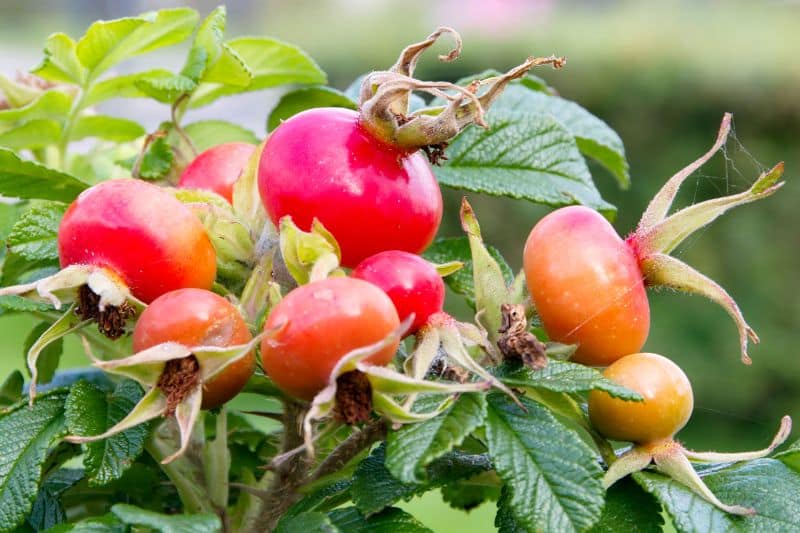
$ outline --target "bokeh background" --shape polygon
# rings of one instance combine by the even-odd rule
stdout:
[[[564,71],[539,71],[563,96],[578,102],[613,126],[624,140],[631,167],[632,186],[623,192],[599,166],[592,169],[603,196],[620,208],[615,224],[621,235],[631,231],[650,198],[668,177],[697,157],[712,144],[723,111],[735,113],[735,135],[723,152],[685,184],[680,205],[742,190],[766,167],[785,159],[787,184],[777,196],[736,210],[686,242],[676,254],[722,284],[735,297],[763,342],[751,348],[752,368],[739,363],[736,329],[724,311],[706,300],[669,292],[651,293],[652,331],[645,349],[669,356],[684,368],[694,385],[696,410],[690,424],[678,435],[688,446],[700,449],[741,450],[766,445],[781,415],[789,412],[800,422],[800,183],[797,176],[800,165],[800,1],[770,0],[747,2],[690,0],[671,2],[512,0],[262,0],[228,1],[228,35],[263,34],[295,43],[311,54],[328,74],[332,87],[343,88],[362,72],[391,65],[403,45],[420,39],[441,23],[460,30],[465,42],[463,57],[445,66],[429,55],[418,68],[420,78],[452,80],[487,68],[508,69],[530,54],[568,56]],[[94,19],[118,17],[174,5],[192,5],[207,14],[218,2],[6,0],[0,4],[0,71],[8,76],[37,64],[46,35],[63,30],[77,38]],[[499,247],[514,268],[520,267],[522,246],[530,228],[548,209],[522,202],[470,195],[489,241]],[[490,503],[467,515],[449,511],[435,495],[409,503],[412,512],[437,531],[489,529],[495,508]],[[202,114],[238,121],[263,135],[266,115],[280,93],[269,91],[217,102]],[[23,367],[22,341],[33,323],[23,317],[0,317],[0,371]],[[166,107],[135,101],[111,102],[105,112],[142,119],[150,128],[169,115]],[[444,235],[458,235],[457,204],[461,194],[447,191]],[[180,66],[184,50],[164,53],[162,64]],[[75,343],[68,343],[67,364],[84,364]],[[122,68],[135,70],[133,61]]]

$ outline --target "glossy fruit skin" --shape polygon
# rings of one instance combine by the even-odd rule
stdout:
[[[592,425],[602,434],[611,439],[644,444],[655,443],[673,437],[689,420],[693,407],[693,393],[691,385],[685,373],[672,361],[660,355],[647,353],[639,353],[626,356],[616,361],[603,372],[605,377],[627,388],[637,392],[644,397],[644,402],[630,402],[613,398],[603,391],[592,391],[589,396],[588,410]]]
[[[422,252],[434,238],[442,217],[442,197],[438,184],[425,157],[420,151],[406,152],[377,140],[360,125],[358,112],[336,108],[318,108],[305,111],[288,119],[272,132],[262,152],[259,168],[259,190],[266,209],[274,224],[287,214],[303,230],[309,229],[314,217],[318,218],[337,240],[341,248],[343,266],[353,267],[365,258],[385,250],[400,250],[416,253]]]
[[[531,231],[525,245],[523,261],[529,292],[547,333],[555,341],[579,345],[572,361],[595,366],[607,366],[623,356],[640,351],[648,336],[650,323],[650,310],[642,274],[635,252],[616,232],[609,222],[597,212],[583,206],[571,206],[556,210],[539,221]]]
[[[227,347],[244,344],[252,340],[252,336],[238,309],[223,297],[206,290],[189,288],[169,292],[156,299],[143,311],[136,324],[133,335],[133,350],[137,352],[165,342],[177,342],[188,347],[205,346]],[[255,354],[252,350],[248,355],[227,367],[211,380],[203,384],[203,397],[202,408],[209,409],[222,405],[238,394],[254,371],[256,361]]]
[[[408,333],[413,334],[423,326],[431,315],[442,311],[445,297],[445,288],[441,277],[433,265],[421,257],[407,252],[393,250],[379,253],[364,260],[351,272],[352,277],[367,281],[381,288],[389,297],[395,306],[401,322],[413,313],[415,317]]]
[[[222,144],[209,148],[197,156],[184,170],[180,177],[178,187],[187,188],[209,190],[218,194],[232,203],[233,186],[257,147],[248,143],[236,142]]]
[[[268,334],[261,343],[261,355],[263,368],[279,388],[294,397],[309,401],[327,385],[331,372],[340,359],[350,351],[382,340],[399,326],[398,315],[389,297],[377,287],[363,280],[341,277],[313,282],[294,289],[272,310],[264,326],[265,331],[282,326],[275,334]],[[386,365],[391,361],[399,345],[398,341],[366,359],[372,365]]]
[[[68,209],[59,227],[58,246],[61,267],[77,264],[107,267],[120,277],[134,296],[147,303],[167,292],[181,288],[211,288],[216,274],[216,253],[201,222],[190,209],[167,192],[154,185],[135,179],[117,179],[100,183],[82,192]]]

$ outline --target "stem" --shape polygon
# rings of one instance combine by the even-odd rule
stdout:
[[[385,422],[381,419],[369,423],[360,431],[353,433],[343,442],[327,457],[310,477],[308,482],[314,482],[328,475],[338,471],[343,467],[354,457],[372,445],[372,444],[385,438],[387,430]]]
[[[226,512],[229,494],[229,487],[228,483],[231,457],[228,447],[227,430],[227,413],[224,406],[216,416],[216,435],[214,440],[206,445],[203,451],[203,462],[207,491],[211,500],[214,505],[223,525],[223,531],[227,532],[231,530],[230,520]]]
[[[180,106],[186,102],[190,96],[188,93],[183,93],[175,102],[171,108],[171,118],[173,127],[176,132],[187,145],[191,151],[192,160],[198,155],[198,151],[190,137],[180,125],[180,121],[183,115],[183,111]]]
[[[57,147],[58,152],[57,165],[60,170],[65,170],[66,165],[67,149],[70,141],[70,137],[74,126],[75,120],[84,107],[85,97],[91,86],[91,79],[84,85],[79,88],[79,95],[73,104],[65,121],[64,126]]]

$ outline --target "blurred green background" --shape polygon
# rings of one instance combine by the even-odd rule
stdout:
[[[403,45],[421,38],[441,23],[460,30],[465,42],[463,57],[448,66],[436,62],[432,53],[421,64],[417,75],[430,79],[453,79],[488,68],[506,69],[530,55],[565,54],[570,59],[564,71],[539,71],[562,95],[581,104],[616,128],[624,141],[631,166],[632,186],[623,192],[601,168],[592,168],[602,195],[620,208],[615,225],[622,235],[632,230],[648,200],[668,177],[709,149],[724,111],[734,112],[736,134],[724,151],[686,183],[680,205],[742,190],[766,167],[785,159],[787,184],[775,197],[730,213],[685,243],[676,254],[729,289],[763,342],[751,348],[752,368],[740,364],[736,330],[724,311],[704,299],[667,292],[651,293],[652,331],[645,349],[669,356],[685,369],[695,388],[695,416],[679,436],[690,448],[740,450],[766,445],[783,413],[800,417],[800,283],[800,183],[795,179],[800,162],[800,32],[800,1],[703,1],[661,2],[510,0],[345,0],[305,1],[238,1],[229,3],[228,35],[266,34],[300,45],[329,73],[331,85],[342,88],[360,73],[390,65]],[[77,37],[92,20],[129,15],[152,8],[189,4],[207,13],[216,2],[11,1],[0,3],[0,71],[8,74],[34,66],[47,33],[63,30]],[[548,209],[522,202],[471,196],[488,241],[498,246],[514,268],[520,267],[522,246],[529,229]],[[435,495],[410,504],[413,513],[437,531],[489,529],[495,508],[490,503],[467,515],[448,511]],[[209,113],[246,123],[262,135],[266,113],[278,94],[268,91],[237,104],[220,100]],[[23,367],[22,342],[33,322],[21,317],[0,317],[0,370]],[[444,235],[459,235],[456,206],[461,194],[447,191]],[[166,117],[167,108],[133,109],[138,103],[127,102],[117,110],[151,118],[153,124]],[[75,343],[71,343],[68,364],[83,364]]]

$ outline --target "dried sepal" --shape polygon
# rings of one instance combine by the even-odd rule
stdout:
[[[785,442],[791,432],[792,426],[791,418],[787,415],[782,418],[778,430],[769,446],[760,450],[745,452],[698,452],[690,450],[684,450],[684,453],[689,460],[696,462],[702,462],[717,463],[747,461],[765,457],[772,453],[775,449]]]
[[[638,472],[646,468],[652,461],[652,455],[648,452],[638,447],[634,447],[622,455],[610,464],[602,480],[603,488],[607,489],[621,479],[633,473]]]
[[[105,439],[136,426],[162,416],[167,406],[167,398],[159,389],[153,388],[147,392],[128,414],[116,424],[102,433],[97,435],[89,436],[71,435],[64,438],[67,442],[78,443],[86,443]]]

